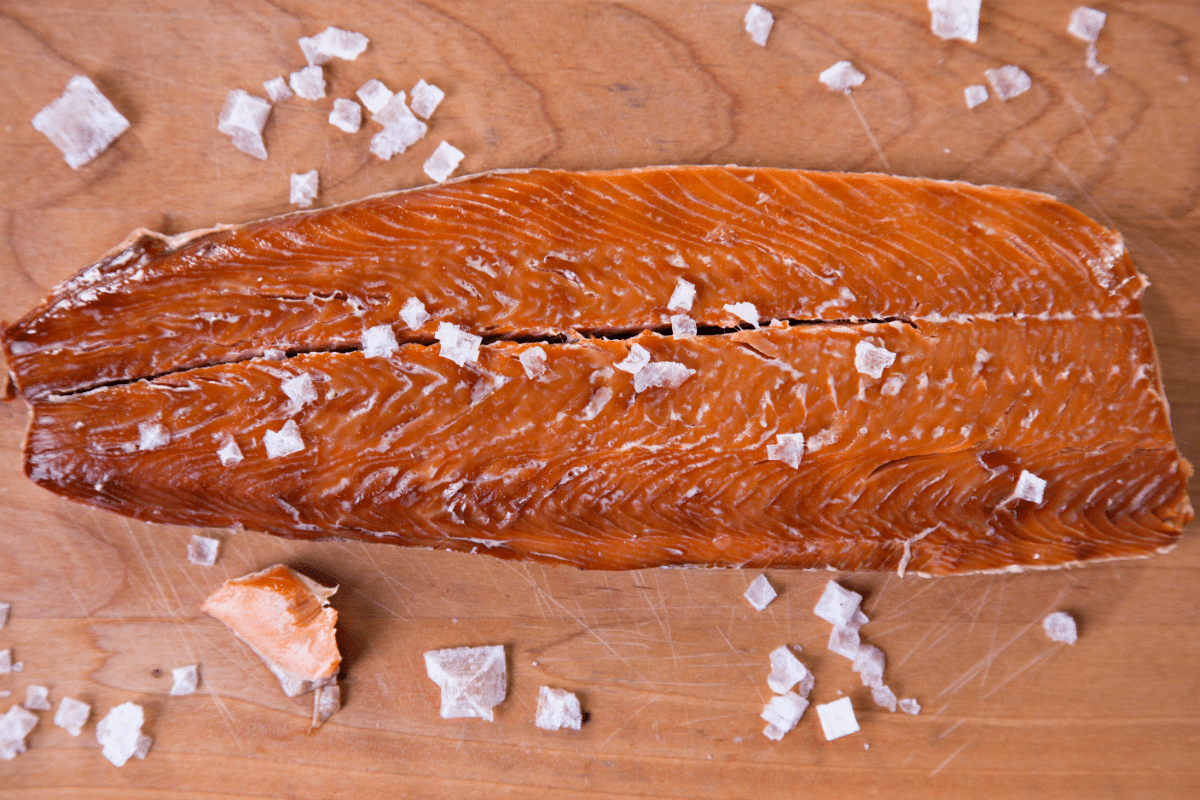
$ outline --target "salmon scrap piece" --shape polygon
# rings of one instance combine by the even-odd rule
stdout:
[[[1185,489],[1192,468],[1175,447],[1149,329],[1139,307],[1145,285],[1116,234],[1044,194],[922,179],[728,167],[665,167],[613,172],[520,171],[491,173],[333,208],[173,238],[140,232],[118,251],[56,288],[47,301],[5,332],[4,345],[14,382],[32,410],[25,469],[34,481],[64,496],[141,519],[204,526],[242,525],[293,538],[355,538],[602,569],[682,565],[879,569],[941,575],[1151,555],[1171,547],[1193,514]],[[695,336],[672,338],[671,297],[681,279],[694,286]],[[368,359],[362,348],[365,330],[389,327],[397,344]],[[725,307],[752,304],[762,326],[751,329]],[[411,328],[400,313],[415,298],[426,311]],[[447,349],[449,325],[464,342]]]

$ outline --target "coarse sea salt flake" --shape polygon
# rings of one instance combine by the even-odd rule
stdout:
[[[768,726],[763,733],[770,738],[777,741],[785,734],[795,728],[809,704],[808,700],[793,692],[787,693],[774,697],[767,703],[760,715],[761,718],[768,722]]]
[[[281,385],[282,390],[292,402],[293,410],[299,410],[309,403],[317,400],[318,396],[311,376],[307,373],[302,373],[284,381]]]
[[[1043,629],[1048,637],[1053,641],[1074,644],[1078,638],[1076,621],[1066,612],[1055,612],[1046,616],[1042,622]]]
[[[827,86],[830,90],[848,93],[853,87],[861,85],[865,80],[865,75],[853,67],[852,63],[844,60],[836,63],[819,74],[819,81]]]
[[[694,319],[684,313],[679,315],[672,315],[670,319],[672,327],[672,336],[675,338],[688,338],[696,336],[698,332],[697,324]]]
[[[369,112],[373,115],[383,109],[393,97],[393,93],[380,81],[372,78],[356,91],[356,95]]]
[[[218,131],[231,137],[233,145],[242,152],[262,160],[267,159],[267,152],[261,134],[271,110],[270,102],[249,94],[240,89],[234,89],[228,93],[218,117]]]
[[[445,97],[445,93],[437,86],[427,83],[421,78],[411,90],[411,110],[418,116],[427,120],[432,114]]]
[[[973,43],[977,41],[981,4],[981,0],[928,0],[927,5],[931,15],[931,30],[935,35],[944,40],[960,39]]]
[[[581,413],[579,417],[585,421],[593,419],[601,412],[611,399],[613,395],[612,391],[608,386],[603,386],[593,392],[587,405]]]
[[[650,363],[651,357],[650,353],[645,348],[638,344],[633,344],[627,356],[621,361],[613,365],[618,369],[635,375],[643,369],[646,365]]]
[[[759,574],[745,592],[744,596],[757,611],[763,611],[778,595],[764,574]]]
[[[876,346],[864,341],[859,341],[855,347],[855,366],[858,372],[865,374],[877,379],[881,377],[884,369],[891,366],[895,362],[896,354],[884,348]]]
[[[898,706],[899,710],[907,714],[916,715],[920,713],[921,707],[919,703],[915,699],[909,698],[898,700]]]
[[[854,659],[852,670],[860,675],[863,685],[872,688],[877,688],[883,685],[882,680],[885,667],[885,657],[883,652],[877,647],[867,644],[860,644]]]
[[[814,609],[815,615],[836,627],[848,625],[860,609],[862,595],[847,589],[833,581],[828,581],[822,595]]]
[[[362,120],[362,107],[352,100],[341,98],[336,98],[328,118],[329,123],[347,133],[354,133],[359,130]]]
[[[1067,30],[1069,34],[1082,41],[1092,43],[1097,41],[1100,32],[1105,24],[1107,16],[1105,12],[1095,9],[1081,6],[1073,10]]]
[[[506,658],[503,646],[467,647],[425,652],[424,657],[428,675],[441,689],[441,717],[446,719],[476,717],[493,722],[493,708],[505,699],[507,684]]]
[[[198,665],[193,664],[172,669],[173,685],[169,695],[176,696],[190,695],[195,692],[199,682]]]
[[[47,687],[39,685],[28,685],[26,691],[26,695],[24,703],[25,708],[31,710],[49,710],[51,707],[48,698],[49,691]]]
[[[263,83],[263,87],[271,101],[275,103],[285,100],[293,96],[293,93],[284,79],[278,76]]]
[[[736,303],[723,305],[724,310],[732,314],[742,320],[753,325],[756,330],[759,326],[759,314],[755,304],[748,302],[740,302]]]
[[[1006,65],[995,69],[985,70],[985,75],[997,96],[1006,101],[1022,94],[1029,90],[1032,85],[1031,77],[1017,65]]]
[[[816,708],[826,740],[830,741],[860,731],[850,698],[844,697],[835,701],[817,706]]]
[[[980,84],[975,84],[964,88],[964,100],[967,108],[971,109],[987,101],[989,95],[986,87]]]
[[[237,443],[231,435],[226,434],[217,452],[217,455],[222,465],[227,467],[237,464],[243,460],[243,455]]]
[[[25,739],[36,726],[39,720],[38,716],[18,705],[13,705],[6,714],[0,717],[0,759],[8,761],[27,750]]]
[[[651,363],[646,365],[634,375],[634,385],[635,393],[640,393],[648,389],[657,387],[677,389],[697,371],[677,362],[664,361]]]
[[[326,86],[322,66],[312,65],[290,74],[289,79],[289,85],[296,95],[307,100],[317,100],[323,98],[326,93]]]
[[[768,686],[777,694],[783,694],[789,691],[806,677],[808,670],[796,657],[788,646],[782,645],[770,653],[769,658],[772,670],[767,679]]]
[[[755,44],[765,47],[774,22],[774,18],[770,11],[757,4],[752,4],[744,15],[744,28]]]
[[[482,342],[482,337],[471,334],[456,325],[443,322],[438,325],[435,337],[441,344],[440,355],[452,361],[461,367],[468,362],[475,362],[478,358],[479,348]]]
[[[398,343],[390,326],[386,324],[380,324],[367,329],[364,332],[362,341],[364,357],[368,358],[387,357],[398,348]]]
[[[372,138],[369,151],[383,160],[388,160],[395,155],[402,153],[426,135],[428,129],[426,125],[410,113],[408,117],[399,119],[386,125],[383,130],[375,134]]]
[[[570,692],[545,686],[541,686],[539,692],[535,723],[541,729],[552,731],[568,728],[580,730],[582,722],[582,715],[580,703],[577,696]]]
[[[12,670],[12,653],[11,649],[0,650],[0,674],[9,674]]]
[[[1039,505],[1043,502],[1045,489],[1047,481],[1023,469],[1013,493],[1013,498],[1028,501]]]
[[[544,374],[546,370],[547,355],[543,347],[535,346],[526,349],[521,352],[518,358],[528,378],[535,379]]]
[[[32,126],[47,137],[62,153],[69,166],[74,170],[90,162],[103,151],[131,125],[86,76],[75,75],[69,80],[63,94],[40,110],[32,119]]]
[[[696,294],[694,284],[682,278],[678,278],[667,306],[668,310],[686,312],[691,310]]]
[[[282,428],[278,431],[267,430],[264,434],[263,441],[268,458],[282,457],[304,450],[305,446],[297,424],[294,420],[288,420]]]
[[[289,200],[291,204],[300,207],[308,207],[312,205],[319,192],[319,178],[318,171],[314,169],[304,173],[294,173],[290,175],[290,187]]]
[[[400,317],[410,329],[415,330],[420,328],[430,318],[422,301],[414,297],[406,300],[400,311]]]
[[[64,696],[61,700],[53,720],[53,724],[65,730],[73,737],[79,735],[90,714],[91,706],[88,704],[70,697]]]
[[[803,457],[805,446],[805,441],[803,434],[786,433],[776,435],[777,444],[766,446],[768,460],[781,462],[794,469],[798,469]]]
[[[3,629],[7,623],[11,606],[11,605],[5,602],[0,602],[0,629]]]
[[[861,645],[859,632],[851,628],[838,626],[833,628],[827,645],[827,649],[850,660],[854,660]]]
[[[170,435],[166,428],[159,423],[138,423],[139,439],[138,449],[142,451],[153,450],[166,445],[170,442]]]
[[[889,710],[894,713],[897,709],[897,698],[893,691],[885,685],[872,687],[871,695],[876,704]]]
[[[190,563],[202,566],[212,566],[216,560],[221,540],[197,535],[192,535],[187,546],[187,558]]]
[[[463,153],[446,141],[442,141],[423,165],[423,171],[432,180],[439,183],[445,182],[458,167],[464,157]]]
[[[336,57],[345,60],[355,60],[368,47],[369,39],[364,34],[353,32],[330,26],[320,33],[310,37],[299,38],[299,44],[309,65],[321,65]]]
[[[96,731],[97,740],[103,747],[103,754],[114,766],[121,767],[132,757],[144,758],[151,743],[150,738],[143,735],[141,729],[144,722],[144,715],[142,707],[131,702],[126,702],[114,708],[97,724]]]

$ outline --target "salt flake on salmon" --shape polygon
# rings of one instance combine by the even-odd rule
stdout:
[[[878,347],[865,341],[859,341],[855,347],[855,357],[854,361],[856,369],[861,373],[877,379],[882,377],[883,370],[892,365],[897,355],[884,348]]]
[[[803,457],[805,446],[804,434],[789,433],[777,434],[777,444],[766,446],[768,460],[781,462],[794,469],[798,469]]]
[[[470,362],[474,362],[478,360],[480,346],[482,342],[482,337],[471,334],[454,324],[442,322],[438,327],[435,337],[441,345],[441,356],[452,361],[461,367]]]
[[[299,452],[305,449],[305,445],[296,422],[289,419],[279,431],[267,430],[263,436],[263,442],[268,458],[279,458]]]

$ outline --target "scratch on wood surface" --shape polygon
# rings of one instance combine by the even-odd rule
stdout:
[[[975,740],[972,740],[965,743],[961,746],[936,768],[929,774],[929,777],[934,777],[969,746]]]
[[[602,750],[615,735],[648,707],[652,704],[658,701],[661,697],[657,696],[652,698],[644,704],[636,711],[624,719],[600,745],[598,749]]]
[[[892,170],[890,164],[866,120],[850,92],[846,90],[845,95],[858,118],[875,151],[883,165],[887,170]]]
[[[1048,658],[1058,651],[1064,645],[1060,644],[1056,644],[1049,647],[1013,673],[1007,678],[987,693],[983,695],[982,699],[987,699],[996,693],[1013,680],[1035,665]]]
[[[966,720],[965,718],[959,720],[936,737],[939,740],[943,739],[956,729],[962,725]]]

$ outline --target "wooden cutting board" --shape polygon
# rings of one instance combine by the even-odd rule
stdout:
[[[867,596],[865,638],[888,653],[888,682],[923,705],[919,717],[878,710],[846,661],[825,651],[829,627],[810,612],[830,574],[770,572],[780,599],[758,614],[740,596],[756,573],[671,570],[605,574],[366,544],[288,542],[252,532],[206,531],[223,542],[217,565],[198,568],[184,559],[190,530],[138,523],[61,500],[24,480],[20,452],[26,408],[17,400],[0,405],[0,598],[13,606],[0,640],[25,667],[0,679],[4,710],[34,683],[93,704],[93,718],[75,739],[41,713],[25,754],[0,766],[0,795],[15,797],[580,797],[586,795],[657,797],[1193,797],[1200,793],[1200,546],[1195,525],[1172,554],[1075,570],[935,580],[865,573],[839,576]],[[770,3],[777,22],[765,49],[741,31],[747,3],[217,2],[8,0],[0,5],[0,59],[6,84],[0,166],[5,232],[0,248],[0,318],[13,320],[139,225],[171,233],[288,212],[288,174],[319,169],[322,205],[427,182],[420,166],[443,138],[467,153],[459,173],[509,167],[607,168],[669,163],[725,163],[900,173],[1046,190],[1123,233],[1136,263],[1153,281],[1144,302],[1158,344],[1178,441],[1186,457],[1200,459],[1199,251],[1199,17],[1194,3],[1110,3],[1098,55],[1112,70],[1099,79],[1084,68],[1084,45],[1066,35],[1070,3],[985,3],[978,45],[935,39],[922,1]],[[306,699],[289,700],[251,652],[197,608],[223,580],[281,561],[337,586],[345,709],[310,736]],[[236,86],[262,95],[261,82],[304,66],[297,39],[332,24],[368,34],[372,45],[357,61],[328,64],[329,98],[276,105],[265,133],[270,158],[263,163],[240,153],[215,128],[224,95]],[[423,78],[448,92],[423,142],[386,163],[367,152],[373,124],[350,136],[327,124],[330,107],[372,77],[403,90]],[[76,172],[28,122],[76,73],[89,75],[133,125],[105,155]],[[432,648],[503,643],[509,654],[510,692],[493,722],[443,720],[420,654]],[[827,744],[812,712],[779,744],[760,735],[770,649],[796,643],[816,675],[815,703],[851,696],[862,731]],[[96,718],[125,700],[144,705],[154,748],[119,770],[103,759],[94,735]],[[548,733],[532,725],[539,685],[577,691],[589,716],[581,731]],[[1005,63],[1021,65],[1034,79],[1028,94],[966,110],[961,91]],[[816,75],[845,58],[867,75],[850,98],[825,90]],[[1081,620],[1076,646],[1049,643],[1038,622],[1056,608]],[[202,688],[190,697],[169,697],[172,667],[199,663]]]

